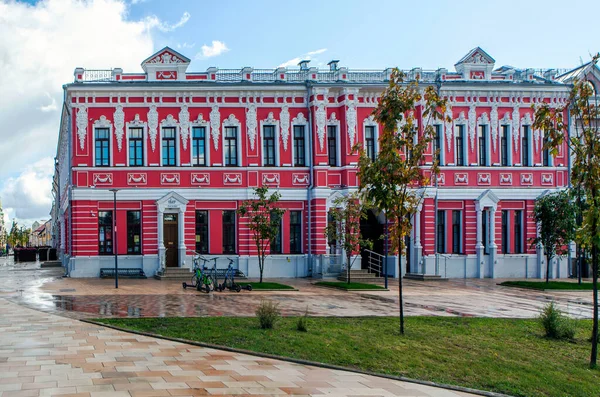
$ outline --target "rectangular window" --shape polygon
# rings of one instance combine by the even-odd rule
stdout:
[[[523,253],[522,224],[522,210],[515,210],[514,213],[514,249],[515,253],[520,254],[518,253]]]
[[[452,251],[453,254],[462,254],[461,229],[461,219],[462,219],[460,210],[452,210],[452,237],[453,239],[452,246],[453,244]]]
[[[370,161],[374,161],[376,156],[375,145],[375,126],[366,126],[365,129],[365,147],[366,155],[372,160]]]
[[[437,232],[436,230],[437,236],[436,235],[437,241],[436,240],[437,245],[437,253],[446,253],[445,245],[446,247],[445,234],[445,210],[438,210],[437,215]]]
[[[337,166],[337,126],[327,126],[328,160],[328,164],[331,166]]]
[[[271,241],[270,246],[270,254],[282,254],[282,228],[281,226],[282,220],[281,216],[275,213],[271,213],[270,216],[271,224],[277,226],[278,230],[276,237]]]
[[[225,127],[224,142],[225,166],[238,166],[237,133],[237,127]]]
[[[509,242],[508,231],[509,211],[507,210],[503,210],[502,213],[502,253],[507,254],[509,253]]]
[[[235,254],[236,250],[236,220],[235,211],[231,210],[224,210],[222,218],[223,240],[223,254]]]
[[[137,211],[127,211],[127,253],[134,255],[141,255],[141,211]]]
[[[263,126],[263,156],[264,166],[275,166],[276,162],[275,155],[276,157],[275,142],[275,126],[271,125]]]
[[[95,166],[99,167],[102,166],[110,166],[110,136],[108,128],[95,128]]]
[[[335,238],[336,233],[332,233],[332,234],[327,236],[328,238],[329,254],[333,254],[333,255],[337,254],[337,242]],[[337,223],[332,213],[335,209],[331,209],[327,216],[327,223],[328,227],[335,227],[337,230]]]
[[[459,125],[458,128],[458,132],[455,139],[456,143],[455,145],[456,157],[456,165],[459,166],[464,166],[465,164],[464,153],[464,125]]]
[[[176,132],[175,127],[166,127],[162,129],[162,166],[176,166]]]
[[[206,131],[205,127],[192,127],[192,166],[207,166],[206,157]]]
[[[293,127],[293,131],[294,149],[293,147],[294,153],[294,166],[302,167],[306,166],[305,151],[305,125],[297,125]]]
[[[544,150],[543,148],[542,158],[543,166],[550,166],[550,150],[547,148],[545,148]],[[548,143],[548,139],[545,135],[543,142],[544,148]]]
[[[482,166],[486,166],[487,164],[487,156],[486,133],[486,127],[485,125],[481,125],[479,131],[478,147],[479,151],[479,165]]]
[[[433,153],[436,157],[436,159],[439,165],[443,165],[441,163],[441,156],[442,152],[441,143],[443,138],[442,135],[442,130],[441,125],[437,124],[435,125],[434,126],[435,130],[435,134],[433,142]]]
[[[523,126],[523,133],[521,150],[522,158],[522,166],[530,166],[529,151],[529,126],[525,125],[527,126]]]
[[[99,227],[98,231],[99,251],[99,255],[113,255],[113,224],[112,211],[98,211],[98,223]]]
[[[195,216],[196,220],[195,231],[195,246],[196,252],[203,254],[207,254],[209,252],[208,247],[208,210],[197,210]]]
[[[509,148],[508,147],[509,139],[508,130],[509,126],[507,125],[502,125],[501,138],[501,165],[504,166],[508,166],[508,152]]]
[[[487,254],[488,252],[488,211],[484,210],[482,212],[482,246],[483,244],[484,253]]]
[[[129,166],[143,166],[143,128],[129,128]]]
[[[290,211],[290,254],[298,254],[302,253],[302,211]]]

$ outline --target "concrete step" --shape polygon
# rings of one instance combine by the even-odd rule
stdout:
[[[384,284],[385,281],[383,277],[352,277],[352,275],[351,274],[350,281],[352,282],[363,283],[380,284]],[[347,281],[346,275],[337,277],[337,280],[342,281]]]
[[[188,268],[184,268],[175,267],[171,268],[166,268],[164,271],[165,274],[174,274],[185,273],[189,273],[193,272]]]
[[[62,263],[59,261],[46,261],[40,264],[41,269],[42,268],[43,268],[62,267]]]
[[[182,274],[172,275],[166,274],[168,275],[160,274],[156,274],[153,278],[160,280],[178,280],[191,282],[192,277],[192,273],[188,273],[190,274]]]
[[[420,281],[448,281],[448,279],[447,278],[443,278],[439,275],[416,274],[414,274],[416,273],[408,273],[403,277],[406,279]]]

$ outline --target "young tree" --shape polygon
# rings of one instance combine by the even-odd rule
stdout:
[[[424,197],[424,188],[430,184],[430,175],[438,175],[437,155],[432,156],[432,166],[425,166],[424,156],[428,151],[435,135],[432,120],[442,120],[446,107],[446,100],[442,99],[433,86],[428,86],[422,91],[416,82],[407,85],[403,83],[404,75],[396,68],[392,73],[388,87],[382,95],[378,106],[374,112],[375,119],[381,124],[382,130],[379,139],[379,152],[373,161],[362,151],[360,158],[358,175],[360,180],[359,191],[372,203],[387,214],[387,218],[393,221],[390,230],[391,250],[398,253],[399,263],[399,295],[400,333],[404,335],[404,318],[401,261],[405,246],[405,238],[411,231],[411,218],[416,212]],[[422,111],[422,134],[418,133],[413,112]],[[420,104],[420,109],[415,108]]]
[[[330,241],[335,241],[337,245],[344,250],[346,257],[346,271],[347,283],[350,284],[351,280],[351,274],[350,270],[353,263],[352,257],[353,253],[357,252],[362,248],[371,248],[371,242],[362,238],[360,230],[360,221],[367,218],[365,207],[360,202],[358,194],[354,193],[347,196],[340,196],[333,201],[335,207],[330,210],[333,222],[327,225],[325,232],[326,238]]]
[[[16,221],[13,220],[12,226],[8,236],[8,240],[11,247],[15,247],[17,243],[18,243],[20,239],[19,232],[19,227]]]
[[[560,257],[568,253],[568,245],[574,239],[576,227],[575,216],[576,209],[567,190],[543,196],[536,200],[533,212],[532,217],[539,226],[539,236],[532,240],[532,246],[539,244],[543,244],[546,261],[546,283],[549,283],[550,262],[556,256]]]
[[[582,72],[583,79],[575,80],[565,106],[556,107],[546,103],[540,105],[536,108],[533,128],[542,129],[550,138],[544,148],[551,148],[554,155],[558,152],[558,146],[564,142],[569,121],[564,118],[569,113],[574,128],[571,132],[568,142],[573,160],[572,165],[571,177],[574,185],[580,187],[583,192],[587,206],[583,211],[583,222],[577,233],[577,243],[591,252],[593,287],[593,312],[592,345],[590,360],[590,367],[594,369],[597,365],[598,343],[598,284],[600,237],[600,107],[598,107],[598,97],[593,86],[587,79],[588,73],[595,68],[600,57],[598,53]]]
[[[258,252],[260,279],[260,283],[262,283],[266,254],[271,244],[280,233],[281,226],[281,222],[285,209],[279,208],[278,204],[281,194],[276,191],[269,195],[269,189],[265,185],[254,189],[256,199],[244,201],[241,205],[237,212],[240,216],[248,218],[248,226],[251,231]]]

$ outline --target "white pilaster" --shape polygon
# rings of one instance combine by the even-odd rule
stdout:
[[[180,208],[178,214],[178,237],[179,235],[178,248],[179,253],[178,258],[178,266],[183,267],[184,265],[186,252],[185,239],[185,212],[183,208]]]
[[[421,208],[419,207],[414,217],[415,224],[414,233],[414,263],[415,265],[413,271],[417,272],[420,270],[424,272],[424,269],[420,269],[421,265],[422,257],[421,232]]]
[[[490,207],[490,231],[489,236],[490,234],[489,243],[489,255],[490,277],[495,279],[495,270],[497,259],[497,245],[495,241],[495,224],[496,210],[497,210],[496,206],[492,206],[494,207]]]
[[[158,212],[157,220],[158,240],[158,247],[159,269],[164,270],[166,258],[165,257],[166,251],[165,253],[164,238],[164,212],[159,207]]]
[[[477,201],[475,205],[476,213],[476,223],[477,227],[476,240],[476,247],[477,261],[479,269],[479,278],[484,278],[484,247],[482,243],[482,213],[483,209]]]

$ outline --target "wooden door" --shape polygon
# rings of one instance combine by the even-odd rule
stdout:
[[[166,267],[178,267],[178,214],[164,214],[164,245],[166,249]]]

